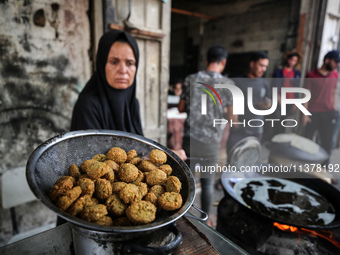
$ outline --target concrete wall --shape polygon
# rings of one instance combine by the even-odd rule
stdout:
[[[62,0],[49,1],[45,0],[11,0],[1,0],[0,5],[0,143],[0,181],[4,172],[19,167],[25,167],[28,158],[34,149],[41,143],[51,137],[69,130],[70,122],[73,106],[80,91],[91,74],[91,65],[88,54],[90,47],[90,28],[87,14],[89,0],[70,1]],[[43,214],[45,207],[37,202],[32,202],[25,206],[17,208],[17,217],[19,221],[19,230],[22,231],[48,223],[55,219],[55,214],[49,215],[48,210]],[[0,245],[5,244],[11,234],[10,215],[8,209],[0,211]]]
[[[327,5],[325,19],[323,28],[323,32],[322,36],[320,53],[318,62],[318,66],[321,66],[323,62],[324,57],[327,52],[334,49],[338,49],[340,32],[340,1],[336,0],[328,0]]]
[[[296,43],[299,17],[299,8],[300,1],[258,1],[258,4],[252,1],[241,1],[235,2],[231,5],[222,5],[214,7],[210,6],[202,7],[196,7],[195,11],[199,13],[206,14],[217,17],[217,21],[194,17],[179,17],[179,14],[173,14],[173,17],[178,17],[176,21],[172,20],[172,43],[171,64],[178,62],[178,55],[186,53],[177,45],[184,44],[186,39],[191,37],[196,44],[200,44],[199,69],[205,69],[205,53],[210,46],[217,43],[225,45],[230,54],[237,53],[243,53],[260,50],[267,51],[270,59],[270,64],[266,76],[271,77],[274,69],[281,65],[283,53],[296,47]],[[183,33],[186,29],[186,35],[173,38],[174,35]],[[219,8],[218,13],[211,12],[212,8]]]
[[[204,29],[204,46],[201,48],[204,53],[209,47],[215,43],[220,43],[224,44],[230,53],[241,53],[261,50],[262,51],[267,51],[270,59],[270,64],[267,71],[267,78],[272,75],[274,68],[281,64],[282,56],[281,47],[284,49],[289,26],[290,10],[290,5],[289,1],[280,1],[275,5],[269,5],[253,10],[249,10],[245,13],[236,15],[229,15],[217,21],[212,21],[207,23]]]

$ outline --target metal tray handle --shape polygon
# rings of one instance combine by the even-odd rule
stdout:
[[[204,217],[202,218],[197,217],[193,215],[186,213],[185,215],[188,217],[204,222],[204,221],[208,220],[209,216],[208,214],[193,204],[191,206],[198,211],[204,215]]]

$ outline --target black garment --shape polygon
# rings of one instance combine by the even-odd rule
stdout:
[[[273,114],[269,115],[269,119],[280,119],[279,123],[278,121],[274,122],[274,127],[271,127],[271,124],[268,124],[266,131],[267,135],[267,140],[271,140],[273,136],[274,136],[278,134],[285,133],[285,127],[281,125],[281,121],[288,117],[286,116],[282,116],[281,113],[281,106],[282,105],[278,104],[277,108]],[[278,91],[278,96],[280,95],[281,89],[282,88],[286,78],[284,76],[283,71],[283,67],[282,67],[280,68],[279,68],[274,71],[272,83],[272,87],[276,87]],[[301,76],[301,72],[295,68],[293,69],[294,73],[294,77],[292,78],[287,78],[290,80],[290,84],[292,84],[292,87],[300,87]],[[289,105],[286,105],[286,112],[288,116],[293,114],[292,109],[294,105],[291,104],[287,104]],[[295,98],[300,98],[301,95],[298,93],[294,93]]]
[[[187,156],[195,159],[190,161],[190,163],[187,161],[194,175],[198,172],[200,176],[200,181],[202,190],[201,195],[201,209],[209,215],[210,209],[213,202],[212,200],[214,181],[215,173],[210,171],[204,172],[207,168],[216,166],[218,162],[218,158],[220,146],[213,144],[207,144],[196,139],[191,137],[183,136],[183,148]],[[196,169],[198,163],[200,170],[203,169],[202,172]],[[198,160],[200,158],[203,160]]]
[[[139,53],[138,47],[134,38],[129,34],[123,31],[111,30],[103,35],[99,42],[96,63],[96,70],[80,94],[74,107],[71,125],[71,131],[86,129],[104,129],[125,131],[138,134],[143,136],[139,108],[139,104],[136,95],[136,78],[130,87],[122,90],[112,88],[108,83],[106,79],[105,70],[108,54],[112,45],[121,37],[125,38],[133,50],[136,61],[136,69],[138,69]]]
[[[329,155],[331,154],[332,146],[332,140],[335,128],[337,113],[336,111],[331,111],[329,112],[312,112],[311,118],[311,122],[307,123],[307,125],[305,129],[306,130],[305,137],[310,139],[313,140],[315,134],[317,131],[320,139],[320,145]],[[325,163],[329,164],[329,159]]]
[[[248,123],[249,120],[256,119],[264,121],[265,116],[261,115],[256,115],[249,110],[248,103],[248,88],[252,88],[252,103],[255,109],[259,109],[257,105],[259,102],[263,101],[267,98],[271,99],[272,95],[271,94],[271,89],[269,84],[266,79],[262,78],[249,78],[245,76],[233,79],[237,87],[238,87],[242,90],[244,97],[244,115],[239,115],[238,118],[239,122],[243,123],[244,120],[246,125],[240,124],[238,129],[231,129],[231,134],[235,132],[249,135],[250,136],[257,136],[263,134],[263,127],[251,127]],[[251,123],[251,125],[259,125],[259,121],[255,123]]]

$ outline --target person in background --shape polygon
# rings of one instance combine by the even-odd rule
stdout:
[[[284,55],[284,59],[283,66],[275,70],[273,76],[273,81],[272,86],[278,88],[278,107],[274,113],[271,117],[274,119],[278,119],[282,120],[285,116],[281,116],[281,87],[299,87],[300,85],[301,72],[295,68],[300,64],[302,59],[302,55],[296,50],[291,50],[293,51],[288,52]],[[271,132],[270,136],[273,136],[277,134],[284,133],[285,129],[280,123],[276,122],[273,129],[267,131]],[[291,116],[290,118],[298,119],[295,113],[297,113],[297,107],[291,104],[287,104],[287,115]],[[295,93],[287,93],[286,96],[287,99],[292,99],[300,97]]]
[[[336,105],[337,103],[336,112],[336,121],[334,133],[332,139],[331,153],[338,145],[338,141],[340,128],[340,102],[337,100]],[[337,90],[338,91],[337,94],[338,94],[337,98],[339,97],[339,91]]]
[[[248,121],[252,119],[257,119],[264,120],[264,116],[259,116],[252,113],[249,109],[247,104],[248,92],[248,88],[252,88],[253,92],[253,96],[252,101],[255,109],[264,110],[271,108],[271,89],[269,84],[266,80],[262,78],[267,69],[269,64],[269,60],[267,54],[263,52],[259,51],[260,52],[255,52],[250,56],[249,67],[245,75],[238,78],[233,79],[237,87],[239,87],[242,91],[245,99],[244,111],[245,109],[244,115],[239,115],[238,118],[239,123],[243,123],[244,120],[246,125],[240,124],[236,125],[232,125],[230,130],[230,134],[227,145],[227,151],[230,152],[234,145],[246,137],[253,136],[257,138],[261,141],[263,134],[263,126],[255,127],[248,126]]]
[[[177,79],[174,84],[171,85],[169,89],[169,95],[180,96],[182,93],[183,80],[181,79]]]
[[[232,103],[232,96],[230,90],[224,90],[218,94],[220,95],[222,104],[224,108],[219,105],[215,105],[212,99],[207,101],[207,111],[206,115],[201,115],[201,100],[202,90],[198,88],[199,84],[192,81],[201,81],[215,88],[216,83],[221,84],[234,84],[231,80],[221,75],[224,69],[227,61],[227,51],[222,45],[214,45],[208,49],[206,59],[206,69],[190,75],[184,80],[183,92],[178,106],[179,112],[187,112],[187,118],[184,125],[183,149],[189,157],[198,158],[202,158],[202,160],[197,162],[193,160],[189,163],[192,167],[198,164],[202,166],[216,166],[218,160],[220,149],[220,143],[222,138],[223,130],[220,126],[213,128],[213,119],[215,118],[231,120],[233,108]],[[212,203],[212,195],[214,184],[214,173],[204,173],[200,172],[200,180],[202,189],[201,196],[201,204],[202,210],[209,214]]]
[[[307,74],[304,87],[310,91],[311,95],[311,99],[304,105],[312,115],[302,115],[302,124],[305,128],[305,137],[313,140],[317,131],[319,137],[319,141],[322,148],[331,156],[332,148],[332,140],[338,115],[336,111],[336,99],[337,95],[336,91],[339,74],[337,70],[340,60],[340,51],[336,50],[331,50],[324,57],[322,66],[311,71]],[[329,158],[325,163],[329,164]]]

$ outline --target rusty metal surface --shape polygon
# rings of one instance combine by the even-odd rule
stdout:
[[[212,246],[208,238],[194,226],[188,220],[183,217],[176,222],[178,228],[182,234],[183,238],[183,242],[180,246],[173,254],[173,255],[192,254],[200,255],[207,254],[211,255],[215,254],[219,254]]]

